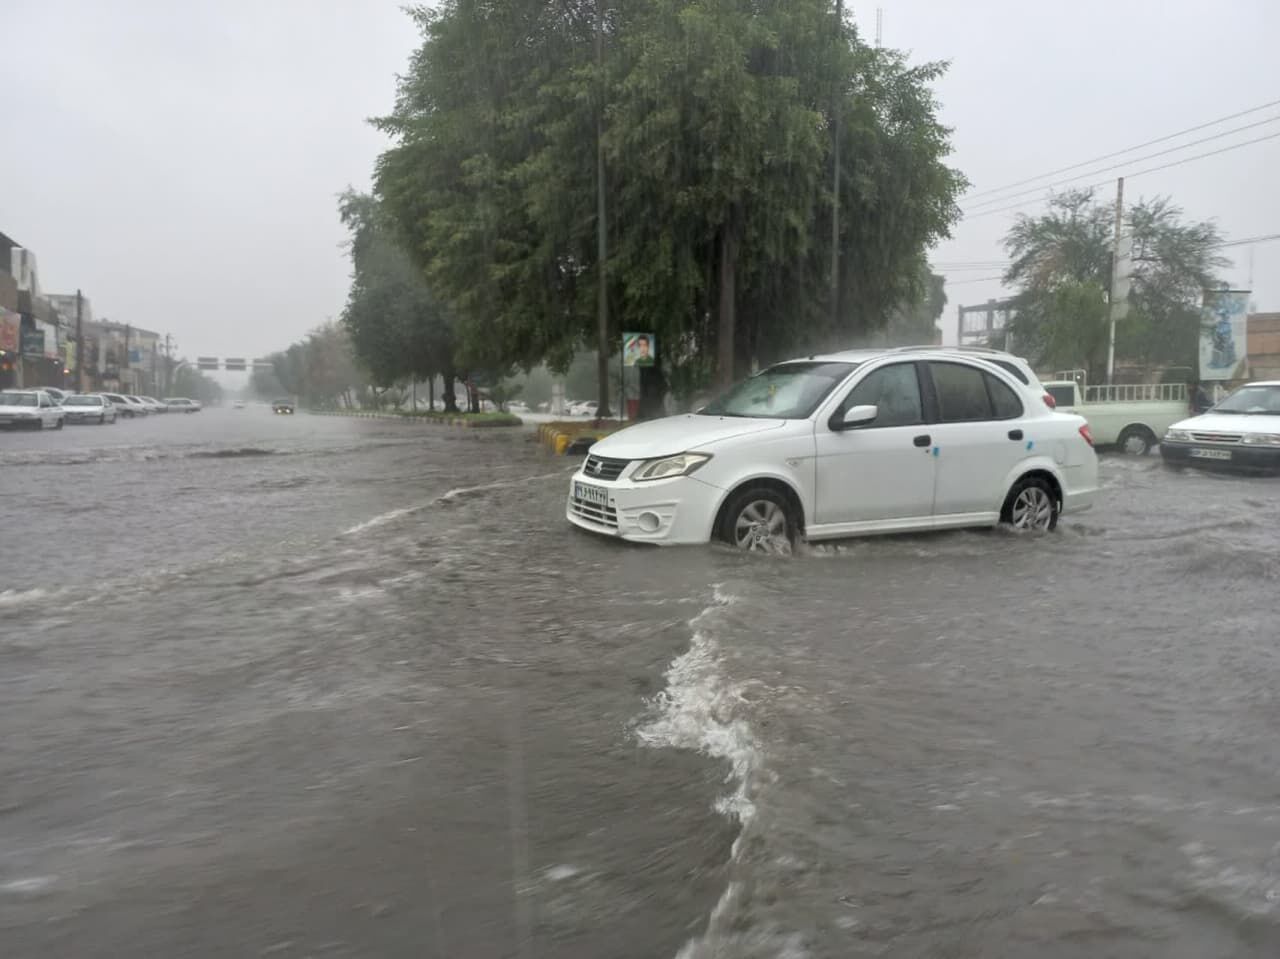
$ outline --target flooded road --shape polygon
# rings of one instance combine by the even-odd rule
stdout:
[[[0,948],[2,956],[662,957],[1029,956],[1276,957],[1280,939],[1280,482],[1165,472],[1157,459],[1105,458],[1102,506],[1043,538],[978,532],[852,542],[768,560],[711,547],[660,551],[625,547],[569,529],[561,512],[571,462],[544,457],[527,435],[243,410],[0,437],[5,572],[0,591]]]

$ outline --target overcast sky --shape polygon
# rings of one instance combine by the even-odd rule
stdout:
[[[395,78],[418,39],[396,0],[2,0],[6,51],[0,63],[6,133],[0,155],[0,230],[35,251],[46,292],[85,291],[98,315],[173,335],[185,355],[259,355],[285,346],[342,309],[349,276],[335,196],[348,185],[364,188],[384,139],[363,121],[390,108]],[[1071,5],[1011,0],[874,0],[849,4],[868,38],[874,37],[876,6],[884,10],[884,44],[953,64],[938,89],[945,121],[955,128],[956,162],[979,190],[992,189],[1280,98],[1275,43],[1280,34],[1280,2],[1236,0],[1213,7],[1187,0],[1079,0]],[[1280,233],[1280,138],[1128,181],[1128,197],[1168,193],[1194,218],[1216,218],[1228,238]],[[1000,240],[1014,213],[967,217],[934,258],[951,264],[1002,260]],[[1002,295],[995,268],[950,270],[944,327],[953,339],[955,306]],[[1280,310],[1280,241],[1255,247],[1252,284],[1259,309]],[[1089,183],[1279,131],[1280,121],[1083,181]],[[1188,140],[1280,115],[1274,108],[1189,136]],[[1249,285],[1249,248],[1237,248],[1233,284]]]

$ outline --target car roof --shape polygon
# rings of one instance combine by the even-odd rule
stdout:
[[[1244,386],[1256,386],[1275,387],[1280,386],[1280,380],[1266,380],[1262,381],[1254,381],[1244,384]]]
[[[885,356],[908,356],[915,354],[930,356],[944,355],[969,357],[975,359],[991,361],[1012,361],[1023,365],[1030,371],[1030,365],[1027,360],[1010,353],[983,347],[968,347],[937,345],[919,345],[913,346],[860,349],[833,352],[793,358],[784,362],[844,362],[859,363]]]

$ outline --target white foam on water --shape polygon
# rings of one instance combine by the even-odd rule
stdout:
[[[473,494],[524,485],[541,480],[562,477],[567,472],[562,470],[554,473],[542,474],[511,480],[500,481],[468,487],[462,487],[451,489],[437,499],[435,503],[449,503]]]
[[[0,591],[0,608],[16,606],[39,602],[45,599],[55,597],[60,591],[51,591],[40,588],[33,588],[25,590],[8,589]]]
[[[39,876],[0,882],[0,893],[29,895],[45,891],[52,887],[56,881],[56,877],[48,876]]]
[[[713,602],[688,623],[693,631],[689,649],[673,661],[666,673],[666,688],[653,698],[654,715],[635,730],[640,743],[650,747],[688,749],[728,762],[730,769],[725,781],[733,783],[733,791],[716,802],[715,810],[737,820],[741,828],[731,848],[730,865],[740,860],[744,834],[757,811],[750,797],[752,782],[762,769],[763,755],[750,725],[740,714],[746,702],[742,687],[730,681],[725,671],[721,649],[712,629],[719,610],[736,603],[736,598],[723,592],[718,585],[713,588]],[[742,894],[742,883],[731,881],[710,915],[705,934],[684,944],[675,959],[691,959],[718,954],[723,940],[720,928],[731,923],[730,915]]]
[[[370,529],[379,527],[421,509],[418,505],[391,510],[375,516],[365,521],[355,525],[343,531],[342,535],[355,535]]]

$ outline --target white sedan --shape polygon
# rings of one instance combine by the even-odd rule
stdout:
[[[63,409],[58,405],[51,395],[41,390],[7,390],[0,392],[0,427],[9,427],[41,429],[47,428],[62,429],[65,416]]]
[[[1098,466],[1086,420],[1049,409],[1040,392],[988,359],[956,351],[850,351],[783,363],[745,380],[697,413],[638,424],[598,441],[570,483],[566,518],[577,527],[630,540],[667,544],[724,541],[744,549],[785,552],[800,537],[816,540],[875,533],[1007,524],[1026,530],[1053,530],[1061,513],[1090,507],[1098,487]]]
[[[1172,424],[1161,440],[1160,451],[1165,463],[1174,466],[1192,465],[1250,470],[1280,470],[1280,381],[1263,381],[1245,385],[1204,413]]]

